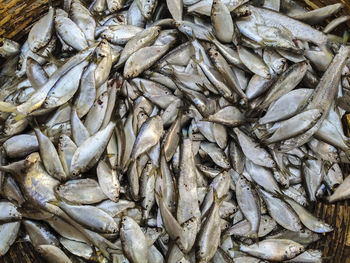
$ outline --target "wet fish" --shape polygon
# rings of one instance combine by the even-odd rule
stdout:
[[[0,37],[0,55],[5,61],[0,67],[0,196],[0,255],[4,255],[16,240],[22,222],[24,231],[36,250],[49,262],[71,262],[75,261],[112,262],[264,262],[268,261],[321,262],[322,253],[306,247],[336,228],[315,215],[307,205],[321,201],[335,202],[350,198],[349,177],[343,176],[343,163],[349,163],[350,151],[348,105],[349,48],[346,44],[347,34],[342,38],[332,34],[339,25],[349,20],[349,16],[341,16],[329,22],[324,20],[339,11],[343,4],[335,4],[308,11],[292,0],[277,1],[215,0],[131,0],[95,0],[88,4],[79,0],[63,0],[61,8],[50,7],[23,37],[23,44]]]

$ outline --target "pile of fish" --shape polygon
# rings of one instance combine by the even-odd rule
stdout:
[[[266,0],[262,2],[242,0],[95,0],[91,3],[64,0],[61,8],[51,8],[32,27],[23,45],[5,38],[0,38],[0,54],[4,61],[0,70],[0,117],[1,121],[0,188],[0,256],[4,256],[14,242],[31,242],[35,250],[51,263],[90,262],[128,262],[135,263],[182,262],[322,262],[322,252],[307,247],[334,228],[312,214],[310,206],[318,202],[333,202],[350,198],[350,177],[344,178],[340,165],[350,162],[350,140],[344,131],[343,120],[350,109],[349,57],[350,48],[347,44],[347,33],[342,37],[330,33],[339,25],[349,20],[350,16],[341,16],[326,24],[325,19],[330,18],[342,8],[342,3],[308,11],[292,0]]]

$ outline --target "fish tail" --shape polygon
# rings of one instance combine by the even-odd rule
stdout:
[[[18,113],[17,108],[18,107],[10,103],[1,101],[0,104],[0,110],[1,112],[12,113]]]
[[[349,37],[349,33],[346,29],[343,34],[343,45],[347,45],[346,44],[348,41]]]

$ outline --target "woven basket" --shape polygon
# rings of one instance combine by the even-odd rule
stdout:
[[[344,263],[350,263],[350,208],[349,201],[344,201],[334,204],[318,203],[314,210],[314,214],[323,219],[334,227],[334,231],[328,234],[315,244],[312,247],[323,250],[325,262]],[[48,11],[48,0],[0,0],[0,37],[4,37],[23,42],[32,24]],[[18,242],[13,245],[10,250],[5,256],[0,258],[0,263],[41,263],[45,262],[29,243],[25,242]],[[340,3],[336,0],[329,0],[325,1],[321,0],[306,0],[301,2],[309,10],[318,8],[330,4]],[[344,8],[340,14],[350,14],[350,0],[339,0],[344,4]],[[63,1],[51,0],[53,6],[60,6]],[[349,167],[342,167],[345,176],[349,174]],[[350,21],[348,24],[339,29],[340,34],[346,27],[350,28]]]

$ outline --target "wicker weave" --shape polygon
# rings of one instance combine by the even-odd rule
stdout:
[[[0,0],[0,36],[12,39],[17,41],[22,39],[29,31],[32,24],[40,18],[43,14],[47,12],[48,8],[48,0]],[[52,1],[54,6],[59,6],[62,1]]]
[[[324,250],[325,262],[344,263],[350,263],[350,212],[349,201],[345,201],[330,205],[325,203],[318,203],[314,210],[315,215],[323,219],[330,224],[334,226],[335,230],[324,237],[312,247]],[[0,37],[4,37],[23,42],[27,33],[28,33],[32,24],[48,11],[48,0],[0,0]],[[0,258],[0,263],[40,263],[44,262],[29,243],[16,243],[4,257]],[[330,4],[339,3],[337,0],[331,0],[325,1],[319,0],[313,1],[307,0],[301,2],[310,10]],[[346,1],[340,0],[344,4],[344,8],[339,15],[350,15],[350,0]],[[51,3],[55,6],[59,6],[63,1],[52,0]],[[343,32],[345,29],[350,27],[350,21],[346,27],[339,28],[339,32]],[[345,174],[349,174],[349,167],[343,167]]]

